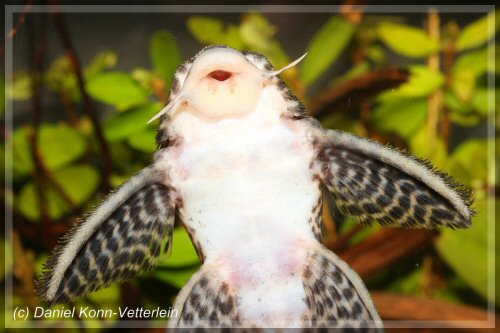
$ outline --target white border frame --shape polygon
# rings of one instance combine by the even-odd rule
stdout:
[[[63,5],[56,7],[49,5],[33,5],[29,11],[33,13],[52,12],[55,7],[62,13],[158,13],[162,12],[179,13],[241,13],[251,11],[270,13],[312,13],[339,12],[340,6],[334,5],[158,5]],[[494,5],[369,5],[365,6],[350,6],[351,11],[361,11],[365,13],[427,13],[432,7],[440,13],[487,13],[496,10]],[[424,327],[441,328],[495,328],[495,302],[488,302],[488,319],[484,321],[400,321],[384,320],[384,328],[420,328]],[[10,317],[12,313],[12,274],[7,274],[5,278],[5,328],[20,328],[81,327],[78,321],[55,320],[45,321],[30,320],[22,321],[15,321]],[[487,212],[488,216],[488,253],[494,253],[487,258],[488,268],[488,293],[495,296],[495,206],[494,201],[488,200]],[[123,328],[156,327],[165,327],[167,322],[159,321],[133,321],[118,320],[109,322],[110,326]],[[12,38],[5,37],[5,81],[7,84],[13,73],[13,55]],[[25,5],[5,5],[5,36],[13,27],[13,14],[21,14],[25,9]],[[488,149],[488,179],[490,184],[494,184],[496,167],[495,154],[495,140],[489,140]],[[5,191],[12,190],[9,182],[12,178],[12,156],[5,155]],[[5,238],[10,240],[13,224],[12,213],[7,202],[5,208]],[[13,102],[5,97],[5,127],[13,129],[12,115],[13,109]],[[495,38],[488,43],[489,58],[488,68],[495,69]],[[488,137],[495,138],[495,111],[490,117],[487,130]],[[96,321],[84,320],[84,326],[89,328],[106,327],[107,321]],[[5,260],[5,272],[11,271],[8,263],[13,264],[13,251],[5,241],[5,254],[9,253],[12,257],[10,261]],[[488,99],[488,109],[495,108],[495,94],[489,94]],[[495,79],[494,74],[488,74],[488,87],[495,89]],[[495,29],[495,18],[488,21],[489,32]],[[7,142],[5,152],[10,151]],[[494,197],[494,193],[488,193],[488,197]]]

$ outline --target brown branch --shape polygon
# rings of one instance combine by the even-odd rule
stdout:
[[[65,190],[57,181],[50,170],[46,167],[42,160],[41,166],[46,178],[51,186],[56,192],[65,202],[69,207],[72,210],[76,209],[76,205],[75,204],[68,194],[67,194]]]
[[[433,240],[437,235],[437,232],[425,230],[412,229],[383,229],[378,232],[370,236],[362,242],[338,253],[341,258],[350,264],[359,275],[364,278],[368,277],[404,258],[431,244]]]
[[[371,295],[378,310],[382,318],[388,320],[424,320],[428,321],[432,320],[455,321],[465,322],[466,321],[483,321],[487,320],[488,313],[483,309],[467,305],[455,304],[433,299],[413,297],[380,292],[372,292]]]
[[[324,244],[334,252],[337,253],[348,250],[349,244],[349,243],[352,239],[354,237],[362,231],[365,227],[359,224],[358,224],[356,225],[355,225],[348,231],[344,234],[339,236],[334,240],[328,239],[325,240]]]
[[[43,234],[41,234],[40,228],[40,224],[31,222],[25,218],[13,207],[15,213],[13,216],[14,222],[13,222],[23,241],[30,242],[39,246],[48,251],[52,251],[57,244],[58,246],[60,239],[67,233],[70,224],[71,225],[75,223],[49,223],[47,229],[43,228]]]
[[[44,193],[49,183],[72,210],[75,206],[71,199],[65,191],[55,179],[52,173],[46,166],[42,156],[38,148],[39,136],[39,131],[42,119],[43,103],[42,85],[43,65],[46,52],[46,16],[42,13],[39,31],[38,46],[36,42],[37,38],[35,36],[34,15],[29,22],[29,29],[30,61],[33,78],[32,90],[33,90],[32,104],[33,124],[33,130],[29,136],[31,154],[35,169],[34,172],[34,179],[37,198],[41,214],[43,228],[46,229],[50,219],[48,211],[47,195]]]
[[[33,15],[29,21],[29,43],[30,65],[33,78],[32,87],[32,100],[33,130],[29,136],[30,147],[32,158],[34,165],[34,181],[36,194],[41,216],[42,224],[44,230],[50,222],[48,211],[47,199],[44,190],[46,187],[45,181],[43,176],[44,170],[42,159],[38,149],[39,128],[41,123],[42,105],[42,78],[44,57],[46,52],[45,43],[45,17],[44,15],[39,28],[38,46],[36,42],[34,17]]]
[[[17,33],[25,22],[28,14],[31,10],[34,1],[33,0],[29,0],[24,7],[23,12],[16,25],[16,26],[11,29],[8,34],[8,38],[13,38]]]
[[[166,104],[168,100],[168,97],[166,93],[166,85],[164,79],[154,78],[151,82],[151,89],[156,96],[160,99],[162,103]]]
[[[340,7],[339,13],[348,20],[353,23],[359,25],[362,20],[363,16],[363,12],[359,10],[354,10],[354,6],[360,6],[359,1],[355,0],[348,0],[343,3]]]
[[[69,95],[69,93],[65,91],[61,91],[59,94],[60,100],[61,102],[64,106],[68,120],[69,124],[73,127],[77,127],[78,123],[77,109],[75,103],[74,103]]]
[[[64,18],[61,12],[55,11],[53,13],[54,24],[59,32],[60,36],[73,70],[76,76],[79,89],[83,100],[84,110],[89,117],[92,123],[98,140],[100,144],[103,160],[103,192],[109,192],[110,188],[110,178],[112,166],[112,161],[108,145],[103,133],[101,126],[89,96],[86,90],[83,76],[79,60],[74,47],[71,41],[65,22]]]
[[[310,113],[316,117],[320,118],[334,112],[344,111],[358,105],[363,101],[368,99],[376,95],[385,90],[395,88],[408,80],[409,76],[409,72],[404,69],[389,69],[387,70],[379,70],[370,72],[350,80],[340,83],[334,87],[330,88],[311,99],[313,102],[309,106]]]

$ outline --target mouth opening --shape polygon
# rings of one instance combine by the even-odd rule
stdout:
[[[218,81],[225,81],[231,77],[233,75],[230,72],[222,70],[215,70],[208,74],[208,76]]]

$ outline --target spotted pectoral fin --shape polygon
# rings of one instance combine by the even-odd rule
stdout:
[[[169,322],[169,327],[231,327],[240,326],[240,318],[237,307],[237,296],[228,283],[223,280],[215,271],[202,266],[200,270],[192,276],[188,283],[183,288],[177,297],[174,307],[179,312],[177,318],[172,318]]]
[[[305,326],[316,327],[337,327],[345,328],[349,327],[382,328],[382,322],[370,296],[361,278],[342,260],[326,248],[318,244],[317,248],[308,255],[302,276],[306,297],[308,312],[305,317]]]
[[[363,139],[347,133],[336,131],[323,131],[317,137],[315,144],[317,156],[315,162],[320,178],[332,194],[338,208],[344,214],[352,216],[362,224],[370,224],[373,220],[385,226],[424,228],[433,228],[443,226],[454,228],[466,228],[470,226],[472,214],[470,193],[449,176],[436,170],[427,162],[386,147],[367,139]]]
[[[76,297],[86,295],[92,291],[108,286],[111,282],[126,279],[152,267],[161,253],[164,238],[168,239],[165,249],[169,247],[174,219],[173,191],[163,183],[164,178],[163,173],[156,170],[153,166],[145,169],[129,181],[113,194],[84,221],[76,226],[68,235],[63,243],[46,262],[44,274],[38,282],[39,294],[50,305],[67,302]]]

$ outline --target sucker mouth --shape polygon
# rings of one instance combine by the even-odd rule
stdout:
[[[232,75],[232,73],[227,71],[221,70],[216,70],[209,73],[208,76],[218,81],[225,81],[231,77]]]

